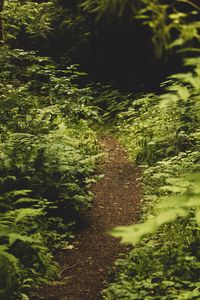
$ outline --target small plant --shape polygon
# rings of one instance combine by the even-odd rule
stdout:
[[[98,112],[90,102],[93,98],[90,88],[80,88],[73,82],[82,74],[78,72],[75,66],[71,66],[64,70],[59,70],[55,64],[48,58],[37,56],[35,52],[29,52],[17,49],[12,50],[3,45],[0,50],[2,84],[0,85],[1,95],[0,107],[1,111],[0,122],[0,220],[0,298],[6,300],[27,299],[31,288],[54,279],[57,275],[58,266],[53,262],[52,251],[67,244],[73,236],[72,230],[78,220],[91,203],[92,195],[89,191],[89,182],[94,173],[95,163],[100,154],[95,132],[90,127],[91,122],[98,117]]]
[[[165,84],[167,92],[160,96],[149,94],[140,99],[134,101],[127,111],[123,111],[115,120],[118,124],[119,136],[133,159],[143,166],[143,186],[144,190],[143,205],[143,215],[140,224],[118,227],[112,231],[112,235],[119,238],[125,243],[135,244],[134,248],[127,257],[116,262],[115,274],[112,282],[103,293],[103,299],[199,299],[199,279],[196,275],[199,271],[199,213],[200,199],[199,190],[200,172],[199,139],[199,57],[185,60],[185,65],[190,68],[190,72],[173,75]]]

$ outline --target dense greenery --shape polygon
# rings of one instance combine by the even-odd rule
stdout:
[[[47,248],[47,244],[53,251],[53,248],[64,245],[72,236],[70,229],[90,203],[92,196],[88,191],[91,176],[94,172],[95,162],[98,156],[98,147],[95,134],[90,128],[90,121],[96,117],[96,109],[89,105],[91,98],[90,88],[78,88],[74,81],[81,75],[73,65],[64,70],[59,70],[49,58],[39,56],[35,53],[17,49],[10,50],[7,46],[2,46],[0,50],[1,70],[1,97],[0,106],[1,110],[0,125],[1,138],[0,143],[0,188],[1,192],[0,199],[1,214],[0,249],[0,295],[1,299],[20,299],[32,285],[51,279],[55,276],[56,265],[52,261],[52,256]]]
[[[53,251],[58,248],[69,248],[74,226],[83,216],[91,203],[92,197],[89,187],[98,177],[95,173],[95,165],[100,153],[94,128],[102,124],[110,127],[127,149],[132,160],[141,165],[143,172],[142,182],[144,194],[142,206],[143,212],[140,224],[117,228],[111,233],[125,242],[137,245],[126,258],[116,262],[113,281],[102,294],[104,299],[200,299],[199,273],[200,269],[199,235],[200,213],[199,195],[200,165],[200,133],[199,129],[200,113],[199,99],[200,95],[199,20],[200,9],[197,1],[179,0],[174,1],[148,0],[129,1],[123,0],[111,0],[59,1],[1,0],[0,29],[0,108],[1,112],[0,119],[0,298],[4,300],[26,300],[31,289],[56,277],[58,268],[53,259]],[[162,86],[158,94],[141,91],[145,84],[148,88],[153,82],[149,76],[143,81],[141,69],[150,61],[152,72],[167,56],[175,58],[176,64],[184,57],[182,72],[171,76]],[[85,85],[88,80],[75,63],[81,63],[81,68],[87,70],[92,78],[121,87],[120,81],[128,82],[128,90],[135,88],[143,93],[122,94],[108,86],[100,84]],[[148,55],[142,52],[152,41]],[[138,38],[138,33],[144,37],[144,42]],[[116,49],[113,56],[113,44]],[[133,40],[129,45],[130,36]]]
[[[199,229],[200,220],[199,215],[199,163],[200,159],[199,152],[199,119],[200,115],[199,106],[199,58],[185,60],[186,66],[194,66],[193,71],[175,75],[166,82],[168,93],[158,96],[153,94],[149,94],[140,99],[134,101],[128,110],[119,114],[117,120],[120,138],[130,152],[130,156],[139,163],[144,170],[143,181],[144,190],[143,217],[140,224],[116,228],[113,232],[114,236],[121,237],[123,242],[138,244],[126,258],[116,262],[116,272],[115,281],[103,294],[105,299],[198,299],[200,295],[199,290],[199,276],[200,260],[199,246],[200,242]],[[145,242],[140,242],[143,238]]]
[[[185,69],[184,73],[176,74],[172,76],[162,85],[165,90],[161,95],[151,94],[138,95],[138,100],[127,101],[129,108],[121,112],[115,120],[118,131],[118,135],[122,142],[128,150],[132,159],[138,162],[143,170],[143,186],[144,194],[142,207],[143,213],[141,224],[133,225],[126,227],[119,227],[113,230],[113,236],[121,237],[123,242],[136,245],[127,257],[116,262],[113,281],[103,293],[103,299],[200,299],[199,282],[200,255],[199,248],[200,243],[199,228],[200,221],[199,208],[199,185],[200,175],[199,163],[200,159],[199,152],[200,141],[199,136],[199,122],[200,114],[199,107],[200,85],[199,56],[187,58],[184,63]],[[179,49],[187,52],[198,51],[198,49],[189,49],[183,45],[190,40],[185,34],[185,40],[179,37],[169,47],[182,45]],[[147,18],[146,12],[156,14],[156,8],[149,8],[150,3],[143,11],[145,15],[139,18]],[[198,34],[198,22],[189,24],[192,26],[191,39],[193,33]],[[173,19],[186,16],[176,13]],[[153,29],[157,19],[155,18],[150,25]],[[111,115],[113,110],[111,105],[109,107]],[[166,11],[169,6],[162,6]],[[165,23],[163,28],[167,30]],[[180,24],[179,20],[176,24]]]

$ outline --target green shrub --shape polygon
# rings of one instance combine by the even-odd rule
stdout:
[[[82,74],[78,72],[75,66],[71,66],[64,70],[59,70],[55,64],[48,58],[36,56],[36,53],[17,49],[12,50],[7,47],[1,47],[0,54],[2,77],[0,104],[1,115],[0,120],[0,206],[0,299],[27,299],[29,291],[32,287],[55,278],[58,267],[53,261],[52,251],[65,244],[73,237],[72,228],[91,203],[92,195],[89,191],[91,177],[95,177],[95,163],[100,155],[96,135],[90,127],[93,120],[98,119],[98,111],[92,104],[92,94],[89,88],[79,88],[75,82]]]
[[[199,231],[200,218],[199,211],[200,207],[199,182],[200,178],[199,171],[200,158],[199,153],[199,96],[200,92],[199,77],[199,58],[186,60],[186,65],[192,71],[172,76],[169,81],[165,83],[167,92],[159,96],[150,94],[133,102],[128,110],[121,113],[117,120],[118,124],[119,136],[133,159],[142,164],[143,170],[143,215],[139,224],[114,228],[112,232],[113,236],[120,237],[124,243],[137,244],[127,257],[116,262],[115,276],[108,287],[103,293],[104,299],[199,299],[199,280],[198,276],[199,270],[199,244],[200,240]]]
[[[127,300],[138,299],[199,299],[199,280],[198,273],[200,269],[199,254],[199,241],[193,242],[193,244],[183,244],[179,241],[162,241],[161,236],[157,239],[147,241],[138,246],[124,259],[118,260],[115,265],[115,273],[113,283],[103,292],[103,299],[125,299]]]

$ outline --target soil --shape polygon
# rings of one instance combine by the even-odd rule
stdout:
[[[126,225],[135,223],[139,220],[140,204],[140,187],[137,179],[140,175],[140,170],[129,161],[127,154],[120,144],[115,139],[108,137],[104,137],[100,141],[102,147],[105,152],[105,157],[102,163],[102,168],[105,175],[100,181],[94,184],[92,191],[95,196],[94,202],[89,214],[89,220],[86,226],[82,227],[75,240],[73,249],[60,252],[57,259],[61,267],[61,274],[62,280],[49,286],[44,286],[40,291],[40,295],[36,299],[51,300],[97,300],[102,299],[100,292],[105,286],[109,275],[109,271],[113,264],[120,254],[127,252],[127,246],[121,245],[117,239],[111,237],[108,233],[111,229],[119,225]]]

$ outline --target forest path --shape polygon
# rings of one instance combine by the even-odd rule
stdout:
[[[100,292],[104,286],[110,268],[120,253],[127,251],[127,247],[119,244],[118,240],[109,236],[107,233],[114,227],[120,225],[127,225],[137,222],[139,216],[140,206],[140,190],[137,178],[139,175],[139,169],[130,162],[125,151],[115,139],[108,137],[100,138],[100,143],[105,153],[105,157],[101,167],[105,175],[101,180],[93,185],[92,190],[95,196],[94,202],[89,214],[89,222],[78,234],[74,243],[74,248],[71,250],[66,250],[60,253],[58,260],[62,268],[62,281],[59,285],[43,287],[40,293],[40,299],[49,300],[96,300],[101,299]]]

